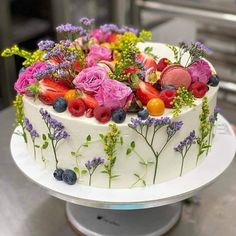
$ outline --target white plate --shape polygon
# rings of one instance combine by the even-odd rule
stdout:
[[[218,121],[214,143],[214,146],[206,158],[197,168],[181,177],[179,177],[170,181],[143,188],[121,189],[104,189],[80,185],[78,184],[70,186],[60,181],[55,180],[52,175],[51,171],[44,169],[33,160],[30,157],[27,151],[23,138],[13,133],[10,145],[12,156],[16,164],[19,168],[27,177],[47,190],[49,194],[66,201],[81,205],[100,208],[117,209],[140,209],[170,204],[182,200],[191,196],[197,191],[209,184],[225,171],[232,161],[234,157],[236,149],[235,135],[230,125],[225,118],[220,115]]]

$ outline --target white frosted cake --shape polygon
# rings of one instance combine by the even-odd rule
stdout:
[[[180,177],[197,167],[206,158],[209,151],[214,142],[214,126],[217,118],[216,100],[219,80],[211,64],[203,58],[207,50],[201,43],[180,43],[179,47],[157,43],[141,42],[149,36],[149,32],[141,31],[138,35],[135,30],[127,27],[119,28],[114,25],[104,25],[94,29],[90,29],[93,20],[85,18],[80,20],[84,28],[70,25],[62,25],[57,28],[58,32],[77,34],[77,39],[73,41],[68,39],[57,43],[47,40],[39,43],[39,50],[26,56],[25,68],[20,72],[19,77],[15,85],[18,94],[14,104],[17,110],[17,124],[21,126],[23,130],[21,134],[24,138],[30,155],[34,160],[52,173],[51,177],[63,184],[78,184],[104,188],[123,188],[142,187],[163,182]],[[16,51],[27,54],[16,47],[4,50],[3,55],[8,56]]]

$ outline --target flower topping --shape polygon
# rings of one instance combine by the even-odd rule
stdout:
[[[55,42],[51,40],[43,40],[39,42],[38,45],[39,49],[44,51],[48,51],[52,49],[55,45]]]
[[[188,150],[189,149],[191,145],[196,143],[196,135],[194,130],[190,132],[189,136],[188,136],[175,147],[174,150],[183,154],[184,149]]]

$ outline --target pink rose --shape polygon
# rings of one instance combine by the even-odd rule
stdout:
[[[202,82],[206,85],[209,79],[212,74],[211,68],[210,67],[208,63],[204,60],[199,60],[191,65],[187,68],[189,73],[190,73],[192,80],[192,82],[196,82],[197,81]]]
[[[94,65],[101,60],[103,60],[110,61],[112,57],[112,53],[111,50],[106,47],[101,46],[97,45],[95,45],[91,47],[89,53],[87,57],[87,64],[88,66],[92,66]]]
[[[100,43],[105,42],[109,41],[108,40],[108,39],[112,33],[113,32],[104,32],[100,29],[98,28],[94,30],[91,32],[91,37],[93,37],[97,39]]]
[[[119,108],[123,108],[125,105],[129,96],[132,92],[131,88],[130,88],[124,84],[118,81],[110,79],[106,79],[108,80],[104,80],[100,88],[95,96],[96,100],[98,101],[99,105],[103,105],[111,108],[112,109]]]
[[[28,67],[22,72],[19,75],[19,77],[14,86],[15,89],[18,93],[25,94],[29,95],[29,93],[27,93],[27,87],[32,84],[36,82],[37,81],[34,76],[35,73],[46,68],[46,64],[43,62],[37,62]]]
[[[17,81],[15,82],[14,87],[17,92],[23,94],[27,93],[27,87],[32,84],[36,82],[36,80],[33,76],[33,74],[26,71],[25,71],[21,73],[20,73]]]
[[[86,68],[81,71],[76,77],[73,81],[74,84],[77,89],[81,89],[86,91],[96,93],[99,89],[104,80],[108,79],[108,75],[105,69],[99,66],[91,66],[93,67]]]

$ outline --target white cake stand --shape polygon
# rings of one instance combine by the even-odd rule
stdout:
[[[214,142],[214,146],[206,158],[197,168],[183,176],[170,181],[144,188],[122,189],[104,189],[86,186],[76,185],[70,186],[54,179],[51,172],[38,165],[30,158],[23,140],[20,136],[13,134],[10,145],[12,156],[16,164],[23,173],[30,179],[41,186],[50,194],[67,202],[66,207],[66,211],[68,219],[73,228],[85,235],[93,236],[106,235],[136,235],[161,235],[165,233],[173,227],[180,217],[181,213],[181,200],[191,197],[198,191],[213,182],[217,177],[221,175],[230,164],[234,157],[236,149],[235,135],[230,125],[225,118],[219,116]]]

